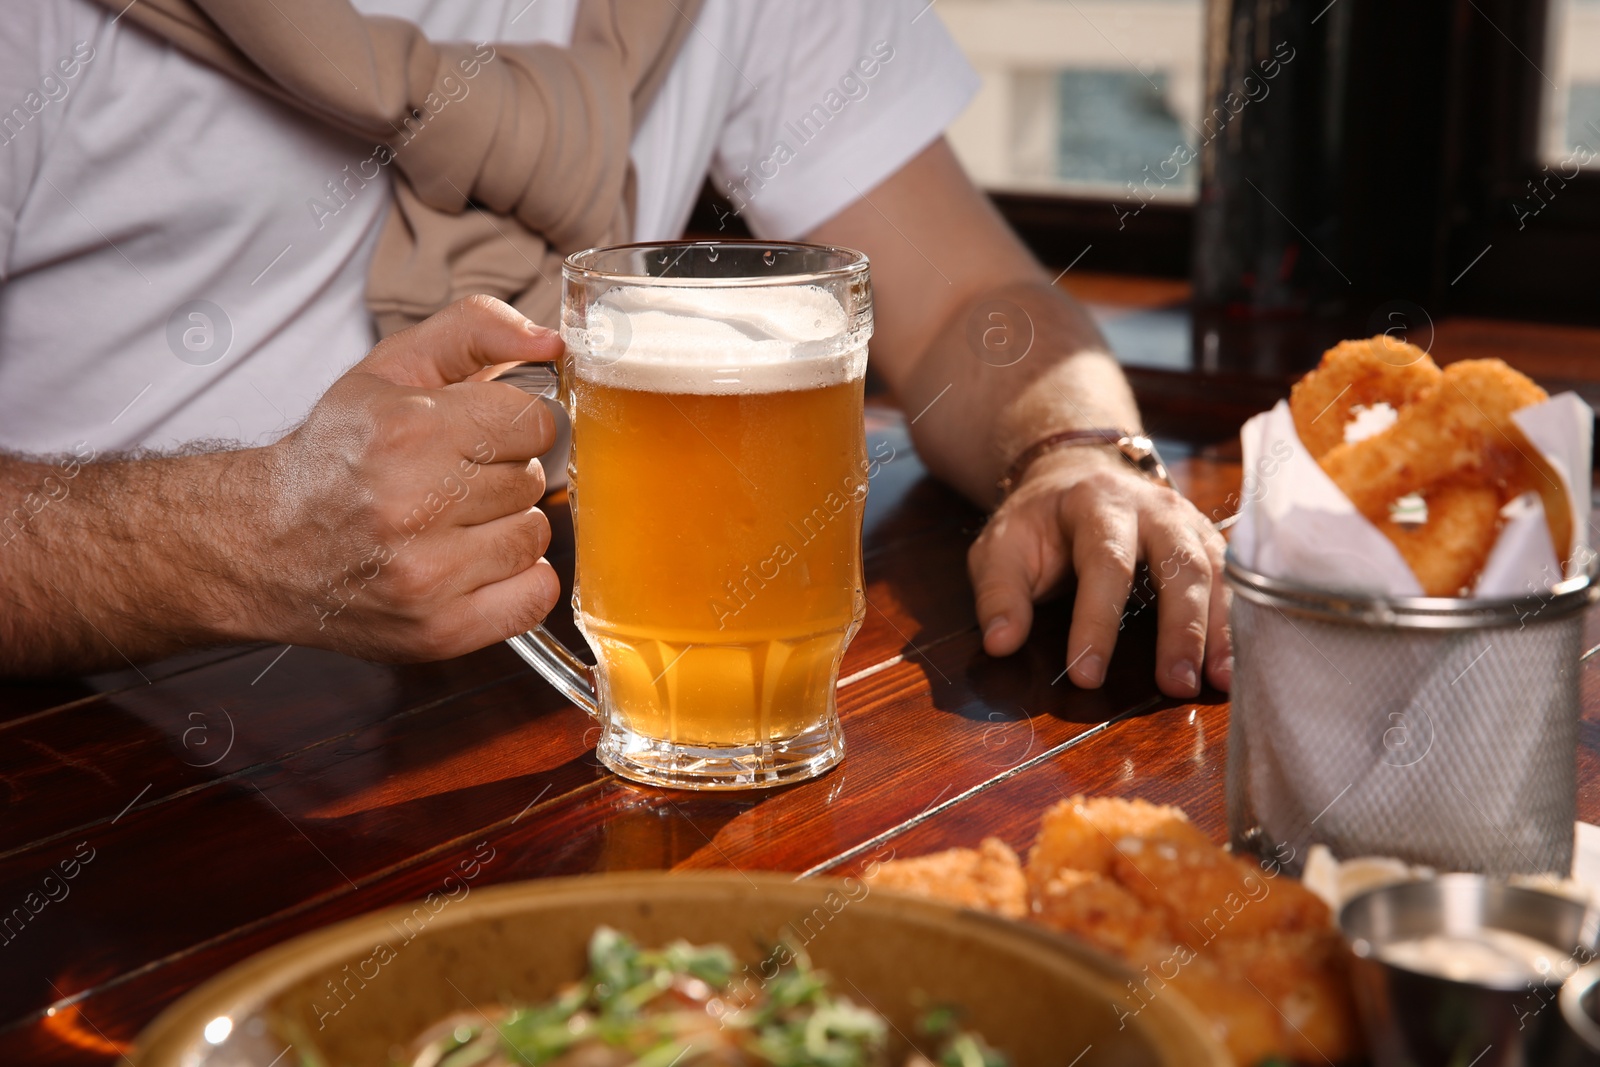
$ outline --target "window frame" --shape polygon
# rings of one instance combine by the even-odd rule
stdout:
[[[1454,44],[1457,106],[1451,116],[1459,160],[1449,197],[1448,266],[1461,269],[1482,252],[1482,259],[1460,274],[1444,270],[1434,283],[1457,312],[1584,322],[1600,321],[1600,262],[1600,174],[1589,171],[1550,180],[1539,152],[1547,60],[1545,36],[1550,1],[1518,4],[1517,0],[1458,0],[1461,34]],[[1549,198],[1533,215],[1525,214],[1539,201],[1529,192],[1529,183],[1542,183]],[[1591,147],[1600,153],[1600,137]]]

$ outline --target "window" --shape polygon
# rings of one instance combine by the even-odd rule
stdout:
[[[979,95],[948,132],[954,151],[1019,233],[1045,262],[1090,271],[1118,271],[1178,277],[1188,274],[1192,204],[1198,193],[1198,167],[1183,167],[1173,179],[1147,180],[1171,160],[1180,144],[1195,142],[1203,92],[1204,0],[937,0],[936,10],[983,79]],[[1140,206],[1137,226],[1126,223],[1127,209]]]
[[[1548,21],[1544,73],[1550,79],[1544,90],[1540,144],[1541,163],[1554,166],[1577,164],[1589,169],[1600,168],[1600,0],[1552,0]]]
[[[1447,201],[1437,209],[1447,244],[1433,288],[1443,306],[1460,313],[1594,322],[1600,319],[1600,257],[1600,77],[1600,3],[1595,0],[1470,0],[1451,46],[1457,64],[1451,90],[1452,114],[1446,121],[1454,149]]]
[[[1266,101],[1228,126],[1235,139],[1286,152],[1300,202],[1272,197],[1274,208],[1308,243],[1305,261],[1328,262],[1328,285],[1304,309],[1315,318],[1350,318],[1349,330],[1364,330],[1370,310],[1403,299],[1438,317],[1451,314],[1600,322],[1600,0],[1320,0],[1249,5],[1187,0],[932,0],[927,9],[945,22],[984,80],[980,94],[948,132],[954,148],[1009,221],[1046,265],[1184,279],[1190,275],[1202,160],[1169,178],[1174,149],[1207,143],[1207,64],[1229,71],[1231,40],[1251,18],[1272,23],[1300,56]]]
[[[1104,199],[1121,198],[1193,136],[1201,112],[1203,0],[941,0],[936,10],[984,80],[978,98],[948,131],[953,147],[977,181],[994,191],[1065,194]],[[1185,168],[1174,181],[1162,184],[1154,195],[1178,203],[1191,202],[1198,191],[1194,168]]]

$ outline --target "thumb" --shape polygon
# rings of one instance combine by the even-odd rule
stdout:
[[[1010,515],[993,519],[968,552],[968,568],[976,599],[976,609],[986,652],[995,656],[1009,655],[1021,647],[1031,628],[1034,590],[1040,587],[1043,576],[1038,531],[1030,524]]]
[[[545,362],[559,359],[564,348],[557,333],[536,325],[503,302],[489,296],[477,295],[462,299],[417,324],[384,339],[357,367],[396,384],[433,389],[465,380],[490,365],[526,362]]]

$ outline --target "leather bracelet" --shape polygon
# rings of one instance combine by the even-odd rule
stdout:
[[[1168,487],[1173,487],[1170,477],[1153,441],[1142,433],[1112,428],[1097,428],[1060,431],[1046,436],[1024,449],[1009,466],[997,484],[998,500],[1002,502],[1014,489],[1029,467],[1044,455],[1064,448],[1085,445],[1102,445],[1114,447],[1138,470]]]

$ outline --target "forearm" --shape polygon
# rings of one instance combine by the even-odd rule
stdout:
[[[994,288],[962,303],[934,334],[925,352],[896,386],[901,404],[913,421],[911,431],[920,455],[933,472],[985,508],[994,506],[996,484],[1008,465],[1030,444],[1056,431],[1078,428],[1140,428],[1139,414],[1129,386],[1088,314],[1071,298],[1041,278]]]
[[[477,379],[485,368],[559,359],[561,340],[497,300],[479,296],[464,300],[383,342],[329,387],[302,424],[269,447],[175,457],[97,462],[85,451],[58,460],[0,456],[0,675],[76,672],[121,666],[199,645],[257,640],[309,645],[392,662],[449,658],[527,630],[544,618],[559,597],[559,581],[545,559],[549,525],[537,506],[545,485],[536,457],[550,449],[554,435],[550,413],[512,385]]]
[[[985,509],[996,507],[996,483],[1015,458],[1034,442],[1064,429],[1143,428],[1129,386],[1085,310],[1057,287],[967,177],[942,138],[810,235],[813,240],[862,248],[872,257],[875,309],[874,363],[906,410],[917,449],[930,469]],[[1231,681],[1226,585],[1212,579],[1222,567],[1222,540],[1201,516],[1171,490],[1141,476],[1110,448],[1063,448],[1040,458],[987,524],[968,556],[985,650],[1003,656],[1020,648],[1033,621],[1032,603],[1075,574],[1077,589],[1067,647],[1067,672],[1079,686],[1102,684],[1139,559],[1177,563],[1176,573],[1163,563],[1157,681],[1168,695],[1190,697],[1198,691],[1200,673],[1224,689]]]
[[[239,637],[241,534],[261,522],[251,509],[265,468],[262,449],[167,458],[95,461],[85,448],[74,455],[49,460],[0,456],[0,674],[16,676],[122,667],[187,648]]]
[[[876,326],[872,357],[908,415],[917,449],[931,470],[985,508],[994,505],[995,483],[1018,453],[1038,439],[1065,428],[1138,427],[1138,413],[1128,386],[1088,314],[1050,278],[966,175],[942,138],[837,216],[814,229],[807,239],[861,248],[872,257]],[[1072,462],[1088,465],[1104,459],[1103,450],[1075,449],[1086,456]]]

